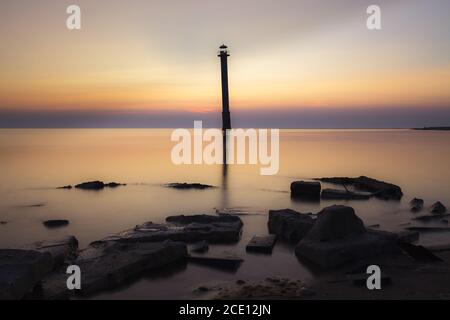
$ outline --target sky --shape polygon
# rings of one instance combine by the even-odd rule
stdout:
[[[314,128],[388,128],[450,125],[450,2],[446,0],[232,0],[225,1],[209,0],[76,0],[1,0],[0,8],[0,127],[193,127],[193,120],[204,120],[206,126],[219,126],[221,106],[220,67],[217,50],[222,43],[227,44],[232,52],[229,60],[230,100],[233,125],[245,127]],[[66,9],[71,3],[81,7],[81,30],[67,30],[66,25]],[[374,31],[366,28],[367,7],[372,4],[380,5],[382,29]]]

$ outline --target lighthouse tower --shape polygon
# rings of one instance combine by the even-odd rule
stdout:
[[[229,106],[229,101],[228,78],[228,69],[227,60],[230,55],[228,49],[227,45],[223,45],[219,47],[218,56],[221,62],[221,70],[222,92],[222,126],[223,132],[231,128],[231,122]]]

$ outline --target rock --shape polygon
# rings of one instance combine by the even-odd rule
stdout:
[[[298,198],[311,199],[320,199],[321,186],[319,182],[296,181],[291,184],[290,188],[291,192],[291,196]]]
[[[177,189],[187,190],[190,189],[202,190],[212,188],[216,188],[213,186],[204,184],[196,183],[169,183],[171,184],[166,184],[166,187]]]
[[[357,178],[342,177],[324,178],[320,178],[316,179],[316,180],[328,183],[341,185],[348,186],[352,186],[358,190],[372,193],[375,197],[387,200],[400,200],[403,195],[401,188],[399,186],[389,183],[364,176],[361,176]]]
[[[31,250],[7,249],[0,249],[0,300],[16,300],[20,299],[34,288],[36,284],[42,280],[44,276],[52,270],[52,256],[48,253],[43,253]]]
[[[410,243],[413,242],[418,241],[420,237],[420,233],[416,231],[406,230],[408,231],[402,231],[397,233],[399,243],[400,242]]]
[[[424,205],[424,200],[422,199],[415,198],[410,201],[410,203],[411,209],[409,209],[413,212],[417,212],[422,210]]]
[[[300,241],[295,249],[297,257],[306,259],[324,268],[329,268],[336,267],[347,262],[387,253],[394,253],[399,251],[397,244],[397,235],[388,232],[371,230],[366,230],[362,221],[355,214],[352,208],[344,206],[332,206],[322,210],[318,215],[317,221],[306,236]]]
[[[103,290],[116,288],[130,280],[138,277],[144,273],[149,271],[163,268],[173,263],[184,261],[188,252],[184,243],[170,241],[150,243],[121,243],[113,241],[98,241],[93,243],[87,248],[81,251],[78,257],[72,264],[79,266],[81,270],[81,291],[76,292],[83,295],[88,295],[96,293]],[[52,274],[46,278],[42,285],[45,299],[53,299],[70,295],[73,293],[67,289],[66,284],[67,275],[64,267],[57,272]]]
[[[406,229],[408,230],[422,232],[446,232],[450,231],[450,227],[407,227]]]
[[[440,215],[446,213],[447,209],[442,203],[438,201],[432,205],[430,209],[431,213],[435,214],[439,214]]]
[[[435,255],[430,251],[424,247],[423,246],[419,246],[407,243],[400,243],[400,246],[402,250],[412,258],[417,261],[426,262],[437,262],[437,261],[441,262],[444,261]]]
[[[60,266],[64,264],[68,260],[73,260],[76,258],[78,249],[78,240],[73,236],[67,236],[67,237],[54,241],[42,241],[27,245],[20,249],[33,250],[43,253],[49,253],[52,258],[53,264],[53,270]]]
[[[305,214],[300,213],[290,209],[286,209],[282,210],[270,210],[269,215],[268,228],[270,233],[276,235],[280,238],[291,243],[297,243],[307,234],[314,224],[314,220],[311,215]]]
[[[59,187],[56,189],[70,189],[74,188],[70,185],[66,185],[66,186]]]
[[[6,221],[0,221],[0,225],[5,225],[9,222]]]
[[[206,240],[212,243],[231,243],[239,241],[243,224],[240,218],[235,216],[228,216],[224,215],[218,216],[201,215],[183,216],[174,216],[166,218],[167,224],[156,224],[149,222],[139,225],[134,228],[106,238],[106,240],[112,240],[122,242],[154,242],[168,240],[188,242],[191,243]]]
[[[412,219],[424,222],[429,222],[435,220],[439,220],[445,217],[449,217],[450,215],[450,214],[442,214],[438,215],[427,215],[419,216],[415,218]]]
[[[101,190],[105,188],[115,188],[119,186],[125,186],[125,184],[115,183],[117,182],[105,183],[101,181],[89,181],[91,182],[86,182],[79,184],[76,185],[75,188],[85,190]]]
[[[209,245],[208,241],[199,241],[201,242],[194,243],[191,248],[190,251],[192,252],[199,253],[203,253],[208,251],[209,249]]]
[[[322,241],[326,241],[341,240],[366,233],[366,229],[361,219],[356,216],[353,208],[347,206],[337,205],[333,205],[322,210],[318,215],[317,221],[305,238],[309,240]]]
[[[331,199],[340,200],[363,200],[370,199],[373,195],[370,193],[355,192],[343,190],[333,189],[324,189],[321,194],[321,199],[327,200]]]
[[[43,224],[48,228],[55,228],[64,227],[68,225],[69,223],[69,221],[67,220],[48,220],[43,222]]]
[[[267,235],[263,236],[254,236],[248,244],[247,243],[246,250],[248,252],[255,252],[262,253],[271,254],[274,246],[276,242],[276,235]]]
[[[188,256],[188,261],[191,262],[209,266],[215,268],[229,270],[234,271],[238,269],[244,260],[242,258],[227,254],[217,255],[219,254],[209,255],[192,255],[192,254]]]

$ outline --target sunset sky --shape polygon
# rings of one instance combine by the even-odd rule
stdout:
[[[217,122],[221,106],[220,67],[216,52],[219,45],[225,42],[230,48],[230,91],[233,122],[244,126],[312,127],[401,127],[431,125],[450,125],[450,2],[446,0],[277,0],[185,0],[181,1],[145,0],[120,1],[116,0],[1,0],[0,5],[0,127],[41,126],[103,126],[158,127],[189,126],[192,119],[204,120],[214,126]],[[71,4],[80,5],[82,12],[82,30],[72,32],[66,28],[66,7]],[[369,31],[366,27],[366,8],[371,4],[378,4],[382,11],[382,31]]]

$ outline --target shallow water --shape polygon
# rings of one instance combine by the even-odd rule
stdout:
[[[385,230],[403,230],[401,224],[410,222],[414,214],[410,213],[408,203],[414,197],[424,198],[426,207],[439,200],[450,207],[450,132],[399,130],[282,130],[280,137],[280,170],[276,176],[260,176],[259,165],[229,165],[225,171],[222,166],[214,165],[176,166],[171,163],[170,152],[174,144],[170,140],[171,130],[141,129],[97,129],[11,130],[0,130],[0,220],[8,223],[0,226],[0,247],[16,246],[40,240],[55,239],[68,234],[77,236],[81,247],[108,235],[147,221],[162,222],[169,215],[179,214],[212,213],[218,208],[238,208],[255,214],[242,217],[244,224],[243,238],[237,245],[212,247],[212,251],[239,253],[246,260],[235,274],[190,264],[161,274],[146,277],[120,290],[99,295],[98,298],[179,298],[192,296],[192,289],[200,283],[242,279],[258,279],[276,275],[307,280],[315,276],[310,269],[298,262],[289,246],[278,243],[272,256],[249,255],[245,253],[245,245],[253,235],[267,233],[267,210],[289,208],[302,212],[317,212],[323,207],[336,203],[351,205],[367,225],[378,224]],[[293,180],[327,176],[354,176],[365,175],[394,183],[402,187],[404,194],[402,201],[384,201],[373,199],[366,201],[324,201],[317,203],[292,201],[288,191]],[[60,190],[55,187],[92,180],[113,181],[127,183],[126,187],[100,191]],[[200,191],[184,191],[168,189],[161,185],[169,182],[199,182],[213,185],[219,188]],[[424,244],[450,243],[450,233],[424,234],[419,241]],[[69,227],[58,229],[46,229],[41,223],[48,219],[69,219]]]

